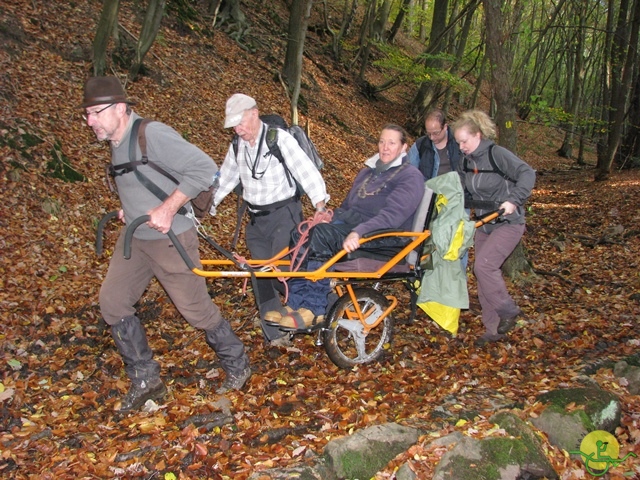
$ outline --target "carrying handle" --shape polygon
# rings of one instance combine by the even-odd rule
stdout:
[[[95,247],[97,256],[101,256],[103,252],[103,234],[106,223],[114,218],[117,218],[119,212],[117,210],[105,214],[99,222],[97,227]]]
[[[149,215],[144,215],[135,219],[126,229],[124,243],[124,258],[128,260],[131,258],[131,244],[135,230],[141,225],[149,221],[150,217]],[[167,233],[167,235],[170,239],[183,260],[185,262],[189,269],[193,270],[197,268],[171,228]]]

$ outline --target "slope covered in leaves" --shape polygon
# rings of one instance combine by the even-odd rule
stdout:
[[[271,349],[264,347],[251,296],[243,297],[241,281],[210,281],[212,295],[247,346],[255,373],[245,391],[220,397],[212,393],[222,372],[201,333],[190,328],[179,316],[159,285],[152,283],[138,307],[171,393],[158,411],[119,416],[111,410],[128,385],[108,330],[100,320],[97,296],[115,237],[115,224],[105,234],[106,256],[100,259],[94,253],[95,227],[101,216],[119,205],[104,182],[103,168],[109,159],[107,147],[97,143],[81,120],[78,109],[83,81],[90,73],[90,43],[100,11],[97,2],[35,2],[8,0],[0,7],[0,50],[1,208],[0,309],[2,313],[0,411],[0,474],[7,478],[161,478],[170,472],[183,478],[247,478],[253,471],[305,461],[307,452],[320,452],[328,441],[369,425],[394,421],[430,430],[417,446],[391,463],[378,477],[390,478],[396,465],[409,459],[421,478],[429,478],[442,451],[423,448],[430,438],[458,429],[476,437],[496,433],[486,420],[496,408],[518,406],[524,419],[537,415],[536,394],[553,388],[578,385],[587,366],[599,384],[621,396],[624,405],[623,425],[616,434],[624,452],[640,453],[640,400],[616,382],[607,362],[638,353],[640,219],[637,210],[639,172],[616,172],[608,182],[592,183],[590,169],[576,169],[554,156],[561,132],[520,124],[520,154],[538,170],[538,183],[531,201],[525,245],[539,274],[512,290],[530,319],[515,330],[507,341],[481,350],[472,345],[481,330],[477,302],[462,317],[460,334],[452,339],[421,314],[407,326],[407,296],[398,285],[386,287],[401,298],[394,341],[382,361],[347,372],[336,368],[310,336],[297,336],[291,349]],[[148,59],[149,75],[127,88],[138,101],[137,112],[170,124],[220,162],[231,138],[221,127],[225,99],[237,90],[256,96],[264,112],[287,113],[285,92],[273,77],[284,43],[267,28],[279,15],[264,2],[251,8],[256,53],[248,53],[217,31],[214,38],[180,34],[167,22]],[[323,172],[335,205],[339,203],[365,157],[374,152],[379,128],[388,121],[404,124],[406,92],[393,93],[372,103],[358,94],[349,74],[318,53],[328,38],[310,36],[303,92],[307,102],[303,121],[312,121],[312,137],[328,163]],[[235,223],[234,201],[230,198],[205,225],[217,240],[227,245]],[[548,445],[548,456],[564,479],[584,478],[582,467]],[[130,33],[138,30],[131,3],[123,2],[120,20]],[[67,183],[49,174],[68,167],[85,177],[83,182]],[[613,470],[612,478],[633,475],[629,462]]]

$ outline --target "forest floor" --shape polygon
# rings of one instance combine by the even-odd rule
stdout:
[[[460,333],[453,339],[422,314],[410,325],[406,300],[397,310],[394,340],[381,361],[346,371],[336,368],[312,336],[296,335],[292,348],[266,348],[263,342],[251,294],[243,297],[241,280],[210,280],[211,294],[247,347],[254,373],[245,390],[221,397],[213,393],[223,375],[202,334],[184,323],[159,285],[153,281],[138,305],[140,315],[171,392],[158,411],[116,415],[112,408],[128,386],[120,357],[99,314],[98,293],[117,232],[109,228],[105,236],[106,254],[100,259],[94,252],[95,228],[100,217],[119,205],[103,180],[109,153],[82,122],[79,108],[83,82],[90,73],[91,40],[100,12],[97,2],[37,2],[6,0],[0,7],[0,252],[0,363],[0,475],[4,478],[178,478],[246,478],[255,471],[305,462],[305,452],[321,452],[327,442],[366,426],[392,421],[419,427],[428,432],[412,450],[396,458],[376,478],[391,478],[397,465],[410,460],[420,479],[429,479],[443,451],[425,448],[430,439],[456,430],[479,437],[493,433],[488,419],[497,406],[515,407],[525,421],[540,412],[535,396],[551,389],[581,385],[586,371],[604,388],[620,396],[623,407],[622,423],[615,434],[621,445],[620,455],[640,451],[640,396],[631,396],[612,374],[612,362],[639,353],[640,215],[637,211],[640,171],[614,171],[607,181],[594,183],[592,165],[581,167],[554,154],[562,141],[562,132],[538,125],[519,123],[519,154],[539,172],[530,203],[524,244],[537,273],[510,289],[528,317],[505,341],[479,349],[472,343],[482,332],[473,276],[469,276],[472,306],[462,313]],[[167,122],[221,163],[231,135],[221,128],[225,99],[238,90],[256,97],[263,113],[276,112],[288,118],[286,95],[273,76],[282,55],[282,38],[261,34],[279,15],[264,2],[252,8],[254,54],[240,47],[219,31],[213,38],[166,26],[150,53],[147,76],[128,86],[128,93],[138,100],[137,113]],[[323,172],[334,206],[339,204],[365,158],[375,152],[378,130],[388,121],[405,124],[408,89],[390,90],[373,102],[364,98],[354,85],[352,74],[318,53],[329,38],[311,34],[305,64],[303,121],[312,121],[312,136],[327,164]],[[220,242],[226,245],[235,226],[235,202],[229,198],[205,224]],[[563,480],[587,478],[582,465],[545,441],[548,457]],[[640,477],[640,469],[630,461],[610,470],[609,479]],[[130,33],[140,30],[130,2],[122,2],[121,23]],[[68,183],[50,174],[56,168],[74,168],[85,180]],[[212,427],[212,422],[230,415],[233,422]],[[209,426],[196,424],[197,415],[208,415]],[[369,79],[373,84],[383,76],[373,69]],[[407,300],[400,286],[389,286],[402,299]],[[443,406],[454,413],[442,416]]]

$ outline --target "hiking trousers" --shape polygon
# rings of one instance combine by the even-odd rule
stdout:
[[[168,237],[158,240],[141,240],[133,237],[130,260],[124,259],[124,239],[125,229],[123,228],[116,244],[106,277],[101,287],[99,299],[102,316],[108,325],[114,325],[124,318],[135,315],[135,305],[141,297],[154,275],[163,287],[181,315],[194,327],[205,330],[215,330],[223,320],[219,309],[212,301],[208,293],[205,278],[194,274],[187,266]],[[177,236],[195,265],[201,267],[198,249],[198,240],[196,231],[194,227]]]
[[[339,222],[331,223],[321,223],[314,226],[309,232],[309,236],[306,243],[299,253],[303,258],[300,264],[300,271],[315,271],[334,255],[341,250],[345,239],[356,225]],[[289,293],[288,306],[295,310],[302,308],[310,309],[316,316],[325,315],[329,301],[329,295],[331,291],[330,279],[325,279],[313,281],[302,278],[290,278],[289,283]],[[351,254],[351,257],[356,258],[368,252],[386,256],[390,258],[398,252],[407,241],[396,237],[387,237],[370,241]],[[292,233],[291,246],[296,246],[301,234],[295,229]]]
[[[520,309],[512,298],[507,289],[501,270],[502,265],[518,244],[525,230],[525,224],[503,224],[488,234],[479,229],[475,231],[474,244],[475,252],[474,271],[477,281],[477,291],[482,310],[482,321],[488,335],[498,337],[497,329],[501,318],[505,319],[514,317],[520,313]]]
[[[230,375],[240,376],[249,363],[244,346],[218,308],[212,301],[207,290],[205,278],[195,274],[189,269],[169,238],[158,240],[140,240],[133,237],[130,260],[124,259],[124,228],[117,242],[107,274],[100,291],[100,305],[102,316],[111,327],[116,346],[124,361],[127,374],[132,380],[148,380],[159,378],[160,368],[149,346],[144,328],[135,314],[134,306],[142,295],[153,277],[157,278],[182,316],[194,327],[204,330],[206,341],[216,353],[225,372]],[[194,264],[200,267],[197,231],[193,228],[177,236]]]

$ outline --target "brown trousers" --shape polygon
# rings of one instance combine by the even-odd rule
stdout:
[[[136,314],[134,306],[141,297],[153,277],[157,278],[182,316],[193,327],[206,330],[215,330],[222,321],[220,310],[212,301],[208,293],[205,278],[191,272],[169,238],[158,240],[141,240],[133,238],[130,260],[124,259],[124,227],[116,244],[106,277],[101,287],[99,300],[102,315],[108,325],[113,325],[127,317]],[[195,265],[201,266],[198,249],[198,239],[195,227],[177,236]]]

